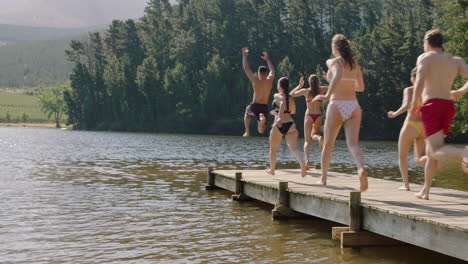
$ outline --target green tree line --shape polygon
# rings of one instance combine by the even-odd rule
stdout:
[[[422,44],[424,32],[435,26],[441,27],[448,37],[447,50],[467,59],[467,32],[466,1],[418,0],[208,0],[182,0],[171,6],[168,0],[150,0],[142,18],[138,21],[115,21],[102,33],[91,33],[88,41],[73,40],[67,52],[68,59],[74,64],[71,80],[71,89],[64,96],[67,103],[69,123],[81,129],[199,133],[241,135],[243,127],[242,117],[245,107],[252,99],[252,87],[241,66],[241,47],[249,47],[251,64],[254,69],[263,63],[260,57],[262,51],[268,51],[277,69],[277,77],[286,76],[295,84],[301,75],[320,73],[331,53],[330,38],[337,33],[343,33],[353,41],[353,49],[363,69],[366,86],[366,91],[358,96],[364,112],[361,134],[364,139],[397,139],[403,119],[389,120],[386,116],[387,111],[397,109],[401,103],[403,89],[410,85],[409,76],[419,54],[423,53]],[[463,108],[458,115],[453,130],[456,135],[467,134],[467,98],[458,105]],[[298,102],[297,124],[302,127],[305,102]]]

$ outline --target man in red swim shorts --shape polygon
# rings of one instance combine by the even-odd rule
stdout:
[[[437,160],[449,158],[460,158],[468,159],[468,148],[458,148],[444,144],[444,137],[448,135],[450,126],[455,114],[455,108],[453,100],[459,98],[468,91],[468,86],[466,83],[463,88],[455,91],[451,91],[453,83],[459,73],[463,78],[468,79],[468,64],[461,58],[452,56],[444,51],[442,46],[443,42],[443,36],[439,29],[434,29],[426,32],[424,40],[424,53],[418,57],[417,64],[417,75],[411,111],[416,112],[420,109],[421,116],[424,126],[424,131],[426,146],[426,151],[428,158],[425,167],[425,182],[423,187],[416,197],[420,199],[429,199],[429,193],[433,178],[436,172],[437,166]],[[421,107],[418,103],[422,98],[423,104]]]

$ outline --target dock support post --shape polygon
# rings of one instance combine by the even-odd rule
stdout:
[[[357,247],[380,246],[392,246],[403,245],[406,243],[390,238],[386,237],[370,232],[366,231],[362,231],[362,221],[363,223],[362,215],[361,192],[350,192],[349,209],[349,227],[334,227],[332,231],[332,238],[341,238],[341,248],[350,247]]]
[[[232,195],[232,200],[235,201],[241,202],[242,201],[247,201],[252,200],[252,199],[244,194],[243,191],[242,173],[240,172],[236,172],[235,175],[235,193],[236,194]]]
[[[287,190],[288,188],[288,182],[279,181],[278,195],[278,199],[272,212],[272,218],[275,220],[294,218],[302,218],[306,216],[289,208],[289,194]]]
[[[361,192],[351,192],[350,194],[349,207],[349,231],[361,231],[362,219],[361,196]]]
[[[208,167],[207,176],[207,185],[205,186],[205,190],[217,190],[222,189],[215,185],[215,176],[213,172],[213,167]]]

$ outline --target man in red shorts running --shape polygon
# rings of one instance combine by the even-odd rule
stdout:
[[[249,50],[246,48],[242,48],[243,62],[243,67],[246,74],[252,82],[254,91],[252,103],[247,106],[244,117],[245,130],[244,137],[250,136],[250,125],[252,116],[256,117],[258,125],[258,132],[261,134],[265,132],[267,117],[269,112],[268,109],[268,102],[275,77],[275,70],[267,52],[263,52],[262,59],[267,62],[268,68],[264,66],[259,67],[257,74],[254,74],[250,68],[248,61]]]
[[[434,29],[426,32],[424,40],[424,47],[425,53],[419,56],[417,62],[417,75],[411,111],[416,112],[420,109],[421,116],[424,126],[424,133],[428,158],[425,167],[425,182],[423,187],[416,197],[420,199],[429,199],[429,193],[433,178],[436,172],[437,166],[437,160],[449,158],[468,158],[468,148],[458,148],[444,144],[444,137],[449,134],[449,129],[455,114],[455,108],[453,99],[458,98],[463,94],[467,92],[467,85],[456,91],[451,91],[453,83],[459,73],[463,78],[468,79],[468,66],[462,58],[452,56],[444,51],[442,46],[443,42],[443,36],[439,29]],[[417,106],[422,96],[423,106]]]

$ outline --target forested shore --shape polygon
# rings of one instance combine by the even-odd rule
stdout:
[[[360,138],[375,140],[397,139],[404,117],[393,120],[387,118],[387,111],[395,110],[401,105],[403,89],[410,86],[410,73],[423,49],[423,34],[433,27],[441,27],[447,38],[445,49],[455,55],[468,59],[468,32],[467,1],[419,0],[358,0],[352,1],[330,0],[183,0],[172,7],[167,0],[150,0],[144,16],[140,20],[115,21],[102,33],[91,33],[88,41],[73,40],[67,52],[68,59],[75,64],[71,77],[71,89],[64,94],[68,107],[68,122],[78,129],[159,132],[197,133],[241,135],[243,131],[243,116],[245,107],[252,99],[252,87],[242,68],[241,47],[250,47],[249,61],[253,69],[265,64],[260,57],[262,51],[268,51],[277,69],[277,77],[288,76],[295,86],[301,75],[317,74],[326,69],[325,62],[331,55],[331,36],[341,32],[352,40],[354,52],[363,69],[366,91],[359,94],[359,100],[364,112]],[[468,97],[457,102],[458,112],[451,132],[461,140],[466,140],[468,128]],[[305,103],[298,99],[297,127],[302,128]],[[465,81],[459,79],[454,87],[459,88]]]

